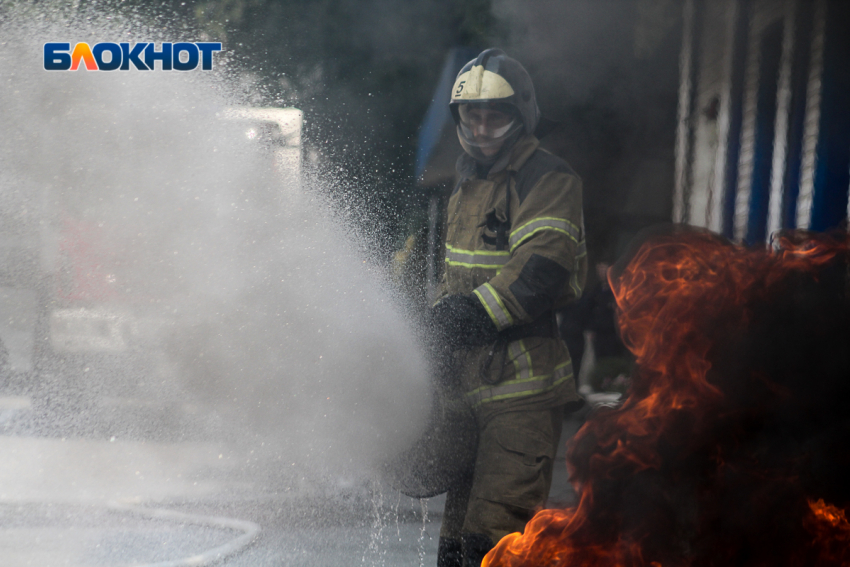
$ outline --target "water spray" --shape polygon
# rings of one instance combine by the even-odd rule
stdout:
[[[70,435],[106,443],[117,437],[184,442],[193,439],[230,443],[248,458],[238,474],[268,488],[322,484],[344,475],[368,479],[383,458],[414,440],[426,419],[430,402],[426,366],[410,324],[375,262],[328,203],[329,188],[337,182],[331,175],[311,176],[300,167],[300,128],[290,127],[299,112],[248,105],[231,80],[239,74],[222,56],[211,71],[174,72],[156,69],[44,71],[44,43],[70,40],[73,45],[123,41],[188,42],[193,38],[169,37],[129,19],[93,17],[81,26],[56,17],[33,18],[24,8],[0,23],[6,41],[0,48],[0,108],[0,198],[4,204],[0,246],[23,251],[2,285],[28,295],[35,306],[29,326],[32,365],[13,371],[12,394],[31,398],[42,422],[25,430],[27,411],[18,412],[12,434]],[[255,538],[257,525],[210,517],[190,517],[159,509],[142,513],[243,531],[240,538],[190,561],[237,550]],[[105,61],[105,50],[90,49]]]

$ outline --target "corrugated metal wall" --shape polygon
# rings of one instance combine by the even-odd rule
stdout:
[[[847,69],[850,45],[842,30],[850,16],[850,10],[838,0],[686,0],[680,81],[674,221],[706,227],[748,244],[764,243],[778,229],[799,227],[821,230],[839,225],[847,216],[850,169],[850,110],[846,101],[850,91],[850,73]]]

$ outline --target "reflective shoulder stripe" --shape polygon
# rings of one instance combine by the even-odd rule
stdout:
[[[475,406],[494,401],[528,396],[552,390],[573,376],[572,362],[568,361],[555,367],[553,374],[535,377],[530,379],[522,379],[507,381],[494,386],[484,386],[476,389],[466,394],[467,399]]]
[[[581,230],[571,222],[565,219],[550,217],[540,217],[526,223],[512,232],[509,239],[511,253],[520,244],[535,233],[545,230],[553,230],[565,234],[578,244],[582,237]]]
[[[509,312],[505,307],[499,295],[489,283],[486,283],[472,291],[480,300],[498,329],[501,330],[513,324],[513,320]]]
[[[506,251],[486,251],[482,250],[474,251],[456,249],[447,244],[445,262],[448,264],[473,268],[498,269],[505,265],[510,260],[510,252]]]

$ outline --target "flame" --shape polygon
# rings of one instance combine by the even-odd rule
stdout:
[[[618,307],[621,336],[638,361],[630,393],[622,408],[597,410],[571,441],[567,456],[570,479],[581,499],[575,509],[539,511],[522,533],[506,535],[486,557],[482,567],[555,566],[791,565],[850,565],[850,528],[842,508],[808,499],[801,490],[819,486],[805,472],[812,458],[805,448],[795,452],[784,448],[782,435],[770,433],[787,413],[792,423],[810,407],[798,401],[800,374],[791,363],[777,370],[778,358],[764,353],[765,336],[783,353],[794,351],[792,338],[772,339],[785,328],[774,320],[786,316],[830,316],[831,310],[814,301],[811,306],[789,305],[788,297],[800,297],[799,290],[821,289],[824,270],[838,263],[846,270],[850,239],[790,232],[780,238],[776,252],[735,247],[712,233],[678,228],[645,241],[628,259],[608,272]],[[837,317],[845,331],[848,319]]]
[[[818,559],[819,564],[840,565],[850,565],[850,525],[846,517],[845,511],[825,502],[822,498],[816,501],[809,500],[808,503],[811,510],[811,516],[807,517],[804,525],[808,532],[812,533],[814,537],[814,546],[820,551]]]
[[[850,535],[850,525],[847,520],[844,510],[841,510],[832,505],[825,503],[823,499],[819,499],[818,501],[814,502],[810,500],[809,505],[816,520],[820,522],[825,522],[830,526],[838,529]]]

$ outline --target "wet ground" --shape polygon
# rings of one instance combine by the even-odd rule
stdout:
[[[182,408],[165,407],[132,397],[132,389],[123,388],[123,396],[106,388],[78,389],[72,373],[63,387],[20,377],[6,381],[0,396],[0,545],[3,567],[25,566],[204,565],[211,564],[238,567],[276,565],[315,567],[335,565],[404,566],[435,565],[443,497],[420,501],[405,497],[374,481],[325,478],[284,479],[251,474],[250,458],[232,446],[220,443]],[[568,483],[562,448],[557,461],[550,502],[561,506],[575,501]],[[581,415],[564,421],[564,441],[580,426]],[[104,372],[82,365],[75,373]],[[97,384],[99,379],[87,377],[78,384]],[[171,419],[170,427],[162,427],[162,419]]]

